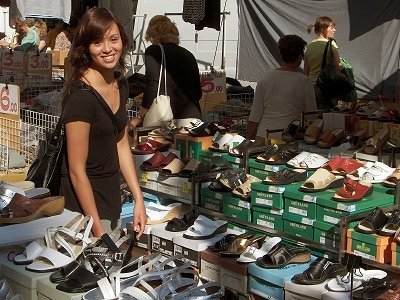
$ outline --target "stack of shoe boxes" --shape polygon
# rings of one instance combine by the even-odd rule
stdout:
[[[238,197],[233,196],[232,194],[228,193],[228,197],[222,201],[222,211],[224,215],[227,215],[235,218],[241,220],[248,222],[251,222],[251,203],[242,199]]]
[[[283,194],[285,190],[286,186],[277,186],[267,185],[263,183],[253,183],[251,186],[252,189],[251,194],[251,202],[253,214],[253,223],[267,227],[275,230],[282,231],[283,229],[283,220],[282,218],[284,205]]]

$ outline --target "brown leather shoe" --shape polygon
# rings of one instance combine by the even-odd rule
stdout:
[[[9,204],[1,211],[0,223],[25,223],[33,220],[41,216],[51,216],[63,213],[65,201],[63,196],[56,196],[39,199],[31,199],[24,196],[20,194],[16,193],[13,197]]]

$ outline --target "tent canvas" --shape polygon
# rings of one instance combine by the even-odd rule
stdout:
[[[354,71],[358,95],[372,98],[381,95],[386,98],[397,98],[399,93],[400,25],[400,1],[384,0],[267,0],[250,0],[242,1],[238,0],[239,14],[238,79],[254,81],[261,79],[265,71],[276,68],[281,60],[277,48],[277,42],[280,37],[287,34],[297,34],[308,42],[312,41],[316,35],[306,33],[307,25],[314,23],[317,16],[327,15],[335,19],[337,31],[335,35],[339,48],[340,55],[350,62]]]

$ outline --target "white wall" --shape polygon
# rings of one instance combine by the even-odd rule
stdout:
[[[5,32],[6,36],[5,40],[11,40],[11,38],[13,35],[15,31],[14,29],[9,27],[9,7],[0,7],[0,32]]]
[[[217,69],[221,68],[222,56],[222,26],[220,31],[210,28],[205,28],[198,32],[198,43],[195,43],[195,25],[183,21],[181,15],[168,15],[169,18],[175,22],[180,32],[180,45],[193,53],[196,59],[210,63]],[[227,72],[227,76],[235,78],[236,70],[237,47],[238,37],[238,21],[237,4],[236,0],[221,0],[221,11],[223,10],[226,1],[226,6],[225,11],[230,12],[226,19],[225,66]],[[182,13],[183,5],[183,0],[138,0],[137,15],[142,16],[147,13],[144,30],[146,30],[148,23],[153,16],[158,15],[162,15],[166,13]],[[140,31],[143,18],[137,17],[134,30],[135,37]],[[199,64],[199,69],[204,70],[207,68],[203,65]],[[217,48],[217,52],[214,59],[214,53]],[[144,68],[139,71],[144,73]]]

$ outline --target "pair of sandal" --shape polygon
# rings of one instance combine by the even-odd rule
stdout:
[[[273,247],[268,253],[261,257],[256,260],[256,265],[263,268],[272,269],[282,268],[289,264],[308,263],[311,259],[311,255],[310,250],[304,247],[299,246],[295,246],[291,247],[287,246],[281,242]]]
[[[298,154],[297,150],[287,146],[280,147],[276,145],[275,145],[268,147],[265,152],[257,156],[256,161],[270,165],[283,165],[287,163],[287,162],[297,156]]]
[[[360,221],[354,229],[355,231],[366,234],[376,234],[386,236],[392,236],[396,235],[397,231],[399,230],[400,222],[400,211],[397,209],[393,211],[390,215],[387,214],[378,207],[374,208],[362,221]]]
[[[287,164],[290,167],[298,169],[315,170],[321,167],[329,162],[329,159],[326,158],[318,154],[305,151],[304,151],[299,154],[288,161]]]
[[[347,177],[353,180],[358,181],[362,181],[365,183],[381,183],[394,173],[395,169],[390,167],[382,162],[367,162],[362,166],[354,171],[353,173],[347,175]]]
[[[104,277],[108,276],[128,263],[131,257],[132,247],[135,239],[134,235],[126,235],[122,229],[115,229],[110,235],[104,234],[101,238],[84,249],[80,262],[74,261],[56,271],[50,275],[50,282],[57,284],[56,289],[69,293],[79,293],[86,292],[97,287],[97,281]],[[120,249],[121,245],[130,239],[129,246],[125,253]]]
[[[231,149],[237,146],[245,140],[246,139],[242,136],[237,134],[233,135],[229,133],[225,133],[224,136],[218,133],[214,135],[212,144],[209,148],[210,151],[220,152],[224,153],[228,153]]]
[[[168,151],[169,147],[170,147],[170,143],[165,141],[158,141],[151,137],[146,140],[142,142],[141,142],[135,147],[131,149],[132,153],[138,155],[153,154],[157,152],[163,152]]]

